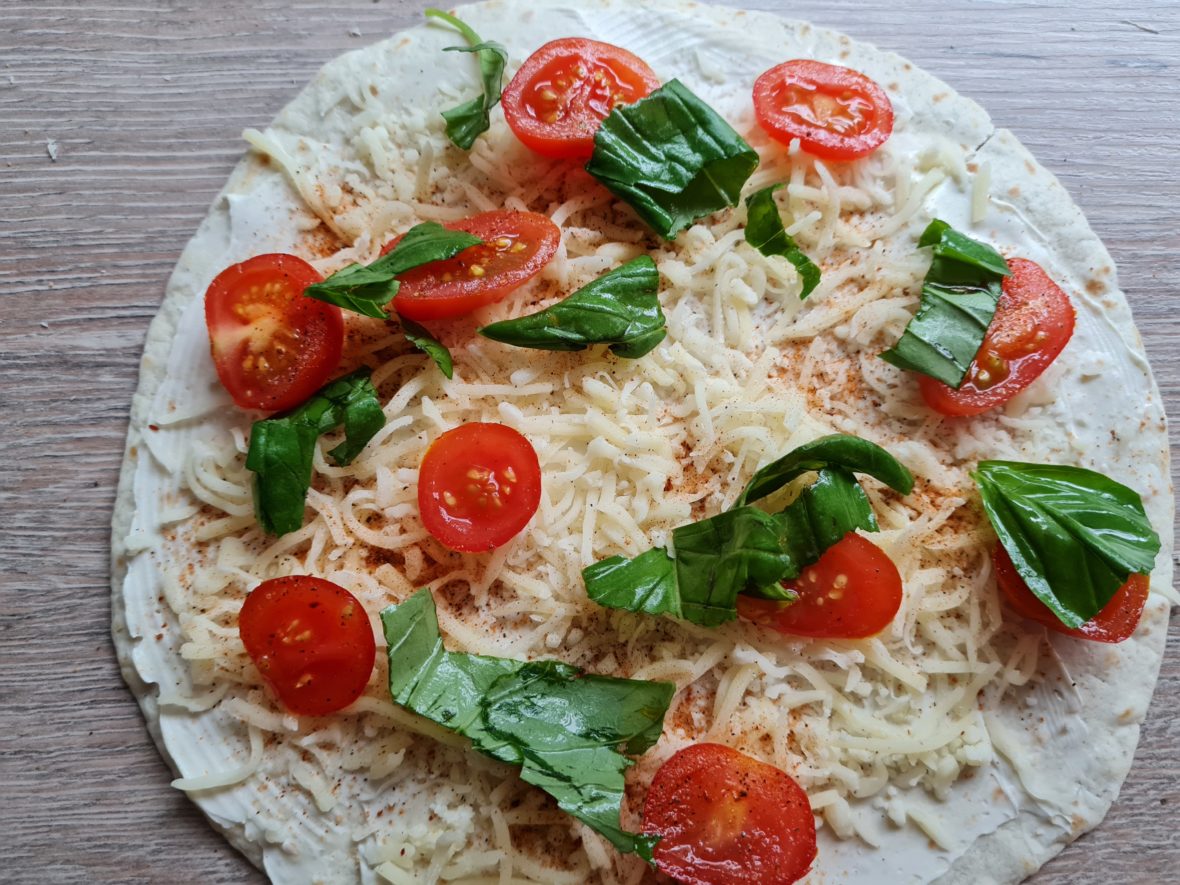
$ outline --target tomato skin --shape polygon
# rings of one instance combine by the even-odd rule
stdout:
[[[256,256],[222,271],[209,285],[205,299],[205,312],[214,363],[220,379],[238,407],[278,411],[298,406],[326,382],[339,363],[343,347],[344,325],[340,308],[303,296],[304,288],[323,279],[311,265],[296,256],[275,253]]]
[[[877,634],[891,623],[899,608],[903,597],[902,579],[892,561],[876,544],[851,531],[826,551],[817,562],[805,568],[798,578],[782,583],[800,596],[795,602],[782,602],[738,595],[737,609],[740,616],[785,634],[821,638],[863,638]]]
[[[755,114],[762,128],[772,137],[788,146],[794,138],[799,138],[802,150],[822,159],[848,161],[866,156],[886,141],[892,132],[894,119],[892,105],[885,91],[872,79],[854,70],[813,60],[794,59],[773,67],[757,78],[753,90]]]
[[[1070,628],[1058,619],[1053,613],[1029,588],[1016,569],[1008,553],[1001,544],[997,544],[993,554],[993,563],[999,588],[1013,610],[1021,616],[1035,621],[1056,632],[1075,638],[1107,643],[1122,642],[1131,636],[1138,624],[1148,597],[1149,579],[1146,575],[1134,574],[1119,588],[1106,606],[1092,619],[1076,629]]]
[[[495,210],[444,224],[447,229],[469,232],[484,242],[464,250],[453,258],[420,266],[398,276],[400,286],[393,303],[397,314],[415,321],[436,320],[463,316],[483,306],[497,302],[540,272],[555,254],[560,241],[560,230],[548,217],[532,212]],[[382,254],[387,253],[401,240],[400,236],[384,246]]]
[[[929,407],[947,416],[973,416],[1000,406],[1030,385],[1056,358],[1071,338],[1075,323],[1075,311],[1068,297],[1037,263],[1017,258],[1007,261],[1012,274],[1004,279],[997,309],[980,348],[960,388],[955,389],[927,376],[919,376],[920,393]]]
[[[684,885],[789,885],[805,875],[817,854],[815,823],[805,792],[787,773],[721,744],[700,743],[684,748],[668,760],[656,773],[646,798],[643,816],[643,833],[662,836],[653,853],[657,868]]]
[[[461,425],[441,435],[431,444],[423,458],[419,474],[418,499],[422,522],[433,537],[449,549],[470,553],[487,552],[506,543],[524,528],[538,508],[541,490],[541,474],[536,452],[525,437],[510,427],[492,423],[475,422]]]
[[[503,91],[502,103],[507,123],[519,140],[534,152],[550,158],[587,159],[593,154],[595,132],[616,104],[634,103],[659,87],[660,82],[652,70],[637,56],[617,46],[583,38],[563,38],[546,43],[528,58]]]
[[[347,590],[327,580],[310,576],[289,576],[262,581],[246,598],[239,616],[239,633],[248,653],[287,709],[299,715],[322,716],[343,709],[362,694],[374,667],[375,641],[369,619],[361,603]]]

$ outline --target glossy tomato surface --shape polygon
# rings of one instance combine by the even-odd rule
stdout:
[[[885,91],[872,79],[852,69],[810,60],[797,59],[785,62],[763,73],[755,82],[753,93],[755,113],[760,124],[769,135],[785,144],[798,137],[804,151],[820,158],[841,161],[853,160],[867,155],[886,141],[892,132],[894,119],[892,105]]]
[[[541,490],[541,475],[537,455],[529,441],[514,429],[499,424],[475,422],[462,425],[441,435],[427,449],[419,473],[418,500],[423,524],[433,537],[450,549],[463,552],[486,552],[506,543],[526,526],[538,507]]]
[[[451,259],[434,262],[412,269],[398,277],[400,285],[393,302],[397,314],[415,321],[445,319],[465,315],[483,306],[497,302],[536,275],[553,257],[560,242],[560,230],[548,217],[532,212],[495,210],[445,224],[447,229],[469,232],[483,240],[481,244],[467,248]],[[386,253],[401,241],[400,236],[383,247],[382,254]]]
[[[1119,588],[1106,606],[1092,619],[1076,629],[1067,626],[1029,589],[1002,545],[997,544],[992,556],[998,585],[1012,609],[1022,616],[1035,621],[1058,633],[1076,638],[1108,643],[1122,642],[1131,636],[1138,624],[1148,597],[1149,579],[1146,575],[1133,575]]]
[[[653,853],[657,868],[683,885],[789,885],[806,874],[817,853],[815,823],[806,794],[791,777],[779,769],[721,744],[694,744],[676,753],[657,771],[646,798],[643,816],[643,832],[662,836]]]
[[[249,655],[286,708],[299,715],[321,716],[343,709],[361,695],[374,668],[375,642],[370,620],[358,600],[345,589],[324,579],[308,576],[290,576],[263,581],[249,594],[239,614],[239,633]]]
[[[279,411],[299,405],[324,384],[339,364],[343,345],[344,329],[340,308],[303,296],[304,288],[323,279],[313,267],[298,257],[282,254],[262,254],[222,271],[211,283],[205,296],[205,312],[214,363],[219,377],[237,405],[246,408]]]
[[[861,638],[874,635],[889,625],[899,609],[903,596],[902,580],[894,563],[879,547],[856,533],[850,533],[826,551],[817,562],[805,568],[799,578],[783,582],[783,586],[796,592],[799,598],[793,602],[783,602],[743,596],[738,596],[737,607],[740,616],[785,634],[824,638]]]
[[[502,103],[507,123],[522,143],[534,151],[547,157],[587,159],[593,154],[593,139],[601,123],[617,104],[630,104],[646,96],[660,85],[658,78],[644,62],[632,53],[613,45],[583,38],[564,38],[545,44],[526,60],[503,92]]]
[[[1012,274],[1005,278],[997,308],[980,348],[960,388],[955,389],[927,376],[919,376],[920,392],[927,405],[939,412],[951,416],[969,416],[979,414],[1002,405],[1031,384],[1057,357],[1071,338],[1075,323],[1075,311],[1068,297],[1037,263],[1018,258],[1007,261]]]

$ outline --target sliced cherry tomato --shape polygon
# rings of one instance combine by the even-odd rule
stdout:
[[[548,42],[527,59],[502,93],[502,103],[507,123],[522,143],[537,153],[554,158],[589,158],[593,152],[593,139],[601,123],[617,104],[630,104],[642,98],[660,86],[658,78],[641,59],[620,47],[583,38],[565,38]]]
[[[324,383],[339,364],[343,345],[344,327],[340,308],[303,296],[304,288],[323,279],[309,263],[289,254],[263,254],[227,268],[215,277],[206,292],[205,311],[213,359],[219,378],[237,405],[246,408],[278,411],[294,407],[308,398]]]
[[[815,822],[806,794],[791,777],[779,769],[723,745],[706,743],[691,745],[675,754],[657,770],[646,798],[643,816],[643,833],[661,836],[653,852],[657,868],[684,885],[787,885],[804,876],[817,854]]]
[[[397,314],[415,321],[451,318],[467,314],[481,307],[498,301],[539,273],[554,255],[560,242],[560,230],[548,217],[532,212],[498,210],[483,213],[443,225],[448,229],[468,232],[480,238],[481,244],[467,248],[451,259],[433,262],[413,269],[399,276],[400,286],[393,303]],[[386,253],[402,240],[400,236],[383,247],[382,254]]]
[[[1075,323],[1075,311],[1068,297],[1036,263],[1025,259],[1012,259],[1007,262],[1012,274],[1004,279],[997,309],[980,348],[960,388],[955,389],[927,376],[919,376],[920,392],[927,405],[940,413],[951,416],[976,415],[1002,405],[1028,386],[1050,365],[1071,338]]]
[[[885,91],[872,79],[854,70],[817,61],[797,59],[785,62],[765,72],[754,82],[753,97],[756,116],[763,129],[776,140],[788,145],[797,137],[804,151],[824,159],[847,161],[866,156],[887,140],[893,130],[893,108]]]
[[[1017,571],[1009,555],[1001,544],[997,544],[992,556],[998,585],[1012,609],[1022,616],[1035,621],[1054,631],[1071,637],[1109,643],[1122,642],[1131,636],[1138,624],[1148,597],[1149,577],[1138,574],[1132,575],[1116,592],[1107,605],[1092,619],[1076,629],[1067,626],[1034,594]]]
[[[475,422],[462,425],[443,434],[431,444],[423,458],[419,475],[418,499],[423,526],[441,543],[452,550],[464,552],[486,552],[504,544],[523,529],[537,510],[541,491],[541,474],[536,452],[526,438],[513,429],[500,424]]]
[[[361,695],[372,673],[375,657],[375,641],[369,618],[359,601],[345,589],[329,581],[312,576],[290,576],[263,581],[249,594],[239,614],[239,631],[246,650],[284,705],[298,715],[321,716],[343,709]]]
[[[902,580],[894,563],[879,547],[856,533],[850,533],[826,551],[817,562],[805,568],[799,578],[783,582],[783,586],[797,593],[799,598],[793,602],[783,602],[743,596],[738,596],[737,609],[740,616],[785,634],[825,638],[863,638],[880,632],[892,621],[902,602]]]

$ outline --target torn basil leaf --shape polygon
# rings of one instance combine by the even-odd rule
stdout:
[[[783,457],[759,469],[732,506],[737,507],[770,495],[805,473],[831,467],[836,467],[869,475],[902,494],[910,494],[914,481],[908,470],[883,448],[865,439],[845,434],[831,434],[799,446]]]
[[[882,359],[900,368],[925,374],[955,389],[960,387],[982,343],[1000,297],[1002,279],[1010,273],[1005,260],[996,250],[953,229],[945,222],[936,219],[926,228],[919,241],[919,247],[933,247],[933,261],[923,283],[919,308],[895,346],[879,355]]]
[[[385,418],[367,367],[363,367],[326,385],[302,405],[284,416],[256,421],[252,427],[245,467],[255,473],[253,491],[256,517],[261,527],[270,534],[280,535],[299,529],[302,525],[306,496],[311,483],[315,444],[320,435],[343,425],[345,440],[327,453],[340,467],[349,464],[384,425]]]
[[[746,199],[747,223],[744,233],[745,240],[765,256],[780,256],[786,258],[795,268],[799,275],[802,286],[800,300],[804,299],[820,284],[821,270],[798,246],[785,229],[773,193],[785,185],[777,184],[758,191]]]
[[[1099,473],[1079,467],[982,460],[974,474],[986,514],[1015,567],[1032,592],[1066,625],[1074,630],[1097,615],[1132,574],[1150,573],[1160,548],[1160,540],[1146,516],[1140,496],[1131,489]]]
[[[533,314],[491,324],[478,330],[481,335],[506,344],[543,350],[578,351],[594,344],[607,344],[619,357],[638,358],[652,351],[666,335],[666,321],[658,299],[659,275],[653,260],[645,254],[603,275],[559,302]]]
[[[421,265],[451,258],[465,249],[482,242],[479,238],[463,231],[452,231],[432,221],[413,226],[390,251],[369,265],[351,264],[322,281],[306,288],[305,295],[372,318],[388,319],[385,307],[399,291],[396,276]]]
[[[718,114],[677,80],[672,80],[636,103],[616,106],[598,129],[587,171],[613,193],[628,203],[646,223],[666,239],[674,239],[677,233],[695,220],[739,203],[741,189],[758,164],[758,155]]]
[[[446,651],[440,636],[433,596],[424,588],[399,605],[389,606],[380,614],[388,649],[390,691],[395,703],[471,740],[474,748],[500,761],[521,766],[522,779],[545,790],[556,799],[561,808],[607,838],[619,851],[638,854],[650,863],[657,837],[631,833],[621,828],[619,814],[624,792],[624,773],[634,762],[622,753],[641,754],[655,744],[662,731],[663,718],[676,689],[672,684],[586,675],[566,664],[550,661],[525,662]]]
[[[654,548],[631,559],[616,555],[582,570],[588,596],[601,605],[649,614],[669,614],[703,626],[715,626],[735,618],[738,594],[778,600],[791,600],[795,596],[780,583],[796,576],[851,530],[878,531],[872,507],[852,472],[867,473],[906,495],[912,490],[913,480],[908,470],[877,445],[854,436],[835,434],[807,443],[757,472],[730,511],[674,529],[670,549]],[[803,474],[815,471],[818,477],[781,511],[772,515],[747,503],[775,492]]]
[[[456,17],[436,8],[429,8],[425,10],[425,16],[440,19],[458,30],[468,42],[468,46],[447,47],[444,51],[453,51],[475,53],[478,60],[483,91],[479,97],[443,112],[447,135],[454,144],[464,150],[469,150],[477,137],[490,127],[490,111],[500,101],[503,75],[508,56],[505,47],[500,43],[482,40],[472,28]]]
[[[442,372],[447,379],[453,378],[453,362],[449,349],[445,346],[424,327],[401,316],[400,320],[403,333],[408,341],[431,358]]]

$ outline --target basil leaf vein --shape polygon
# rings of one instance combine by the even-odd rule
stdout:
[[[900,368],[928,375],[956,389],[960,387],[982,343],[1001,294],[1001,282],[1010,272],[1003,257],[991,247],[970,238],[950,227],[946,222],[936,219],[925,230],[918,243],[919,247],[933,247],[933,261],[923,283],[919,308],[895,346],[880,354],[880,358]]]
[[[758,164],[758,155],[723,118],[677,80],[672,80],[636,103],[616,106],[596,131],[594,151],[585,169],[613,193],[628,203],[646,223],[666,239],[674,239],[677,233],[697,219],[738,204],[741,189]]]
[[[305,295],[372,318],[388,319],[385,307],[399,291],[396,276],[421,265],[451,258],[465,249],[482,242],[478,237],[463,231],[450,230],[435,222],[425,222],[412,227],[394,248],[369,265],[351,264],[333,274],[323,281],[305,288]]]
[[[639,358],[653,350],[666,335],[666,320],[658,299],[659,275],[654,261],[645,254],[603,275],[557,303],[533,314],[488,325],[478,330],[481,335],[506,344],[543,350],[566,351],[582,350],[593,344],[607,344],[616,355],[627,358]]]
[[[522,766],[521,778],[553,795],[562,809],[589,825],[623,852],[637,853],[651,864],[655,837],[627,832],[621,828],[619,813],[624,791],[624,772],[634,763],[618,750],[637,755],[649,749],[660,737],[664,716],[676,689],[672,684],[584,675],[574,667],[554,661],[525,662],[446,651],[441,638],[433,596],[425,589],[380,613],[388,648],[390,690],[395,703],[470,739],[475,749],[501,761]]]
[[[485,41],[469,26],[456,17],[436,8],[429,8],[425,10],[425,16],[440,19],[458,30],[468,42],[468,46],[447,47],[444,51],[454,51],[475,53],[479,64],[482,93],[476,98],[443,112],[447,135],[454,144],[464,150],[469,150],[477,137],[490,127],[490,111],[500,101],[503,76],[508,57],[507,50],[499,42]]]
[[[878,531],[869,502],[852,472],[868,473],[905,495],[912,491],[912,475],[881,447],[857,437],[835,434],[805,444],[757,472],[730,511],[674,529],[671,550],[656,547],[630,559],[618,555],[591,565],[582,571],[588,597],[602,605],[647,614],[668,614],[704,626],[715,626],[735,618],[738,594],[790,601],[795,595],[781,586],[781,581],[793,578],[851,530]],[[809,471],[818,475],[784,510],[772,515],[749,504],[778,490]]]
[[[745,240],[765,256],[780,256],[786,258],[795,268],[799,275],[802,286],[800,300],[805,299],[818,285],[821,279],[821,270],[798,246],[792,237],[787,233],[773,195],[775,191],[784,186],[780,183],[760,190],[747,198],[747,224],[744,232]]]
[[[1161,542],[1147,519],[1140,496],[1129,488],[1097,472],[1077,467],[1002,461],[982,461],[974,474],[985,512],[1016,569],[1032,591],[1064,624],[1075,629],[1096,616],[1132,574],[1147,574],[1152,570]]]
[[[320,435],[343,425],[345,440],[327,453],[340,467],[349,464],[384,425],[385,418],[367,367],[363,367],[326,385],[299,407],[285,416],[257,421],[252,427],[245,467],[255,473],[253,491],[256,518],[265,532],[280,535],[299,529],[302,524],[306,495],[311,483],[315,443]]]

